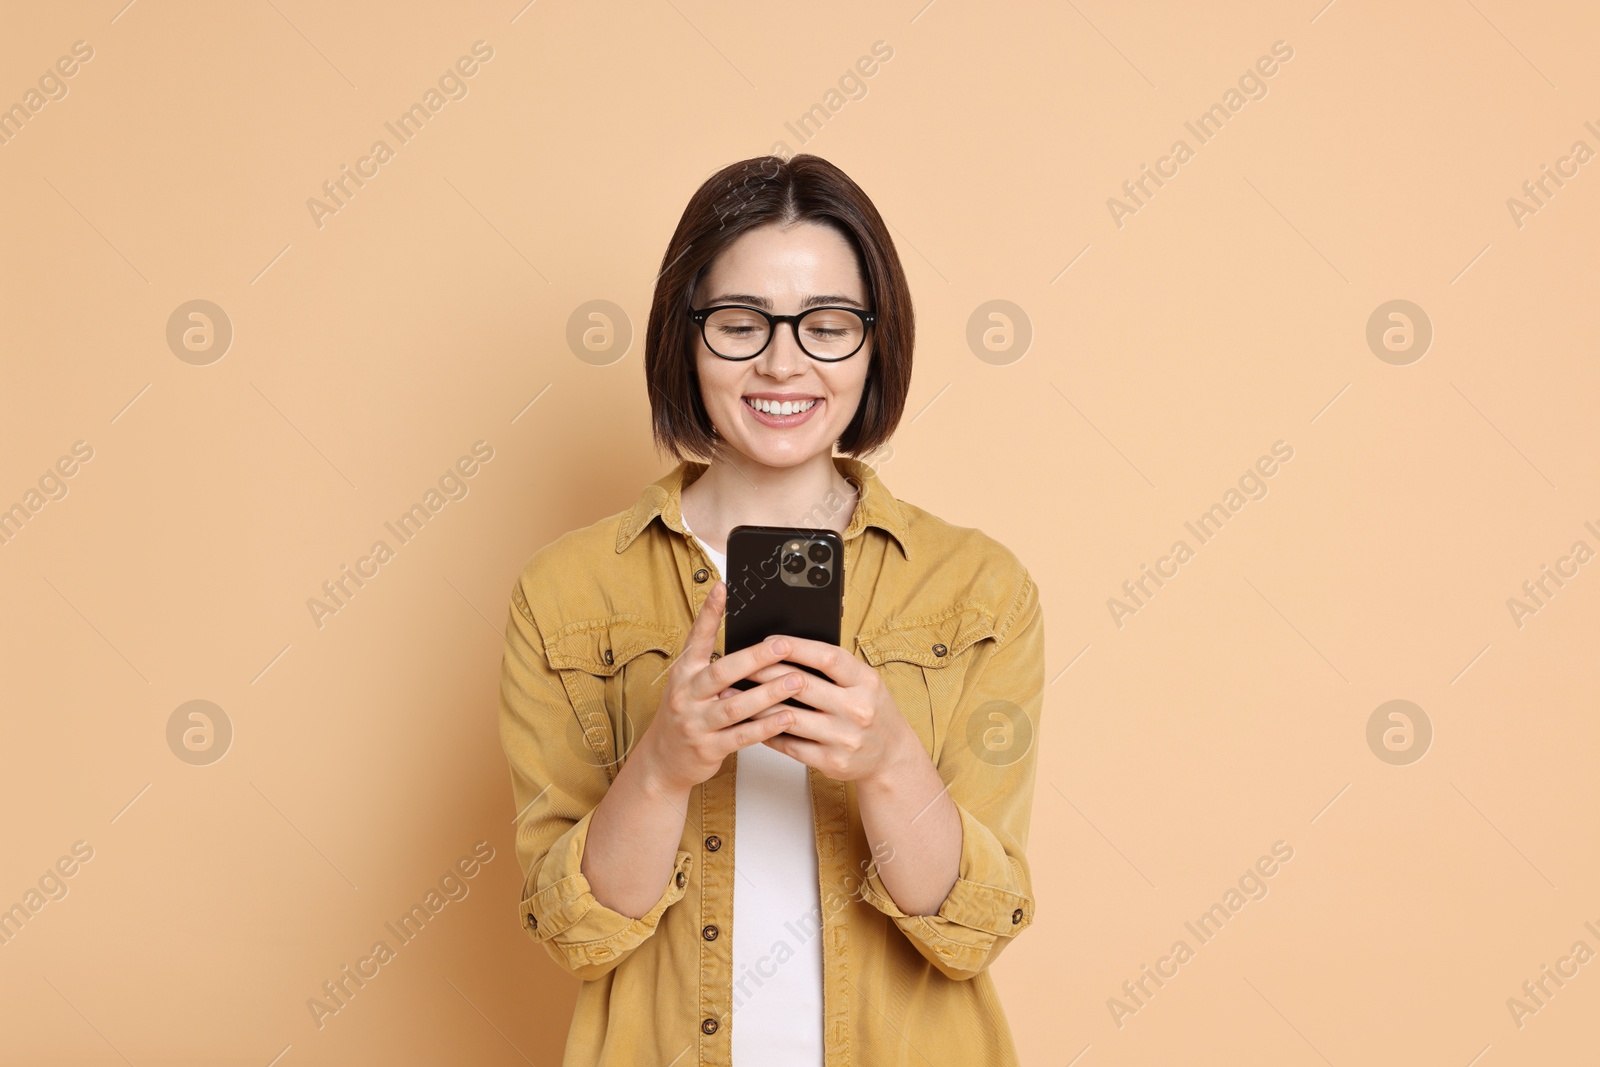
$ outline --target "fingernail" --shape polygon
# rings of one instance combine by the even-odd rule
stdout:
[[[774,653],[781,655],[786,653],[790,650],[788,642],[782,638],[773,638],[771,642],[771,648]]]
[[[802,685],[802,679],[796,674],[790,674],[785,678],[784,687],[791,690],[797,689]]]

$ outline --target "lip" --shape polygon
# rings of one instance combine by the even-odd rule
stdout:
[[[815,399],[815,403],[806,411],[784,416],[775,416],[760,411],[741,400],[741,406],[749,416],[762,425],[774,428],[792,428],[807,422],[826,403],[825,399],[793,394],[786,395],[762,394],[745,394],[753,398],[780,400],[788,399],[792,400]]]

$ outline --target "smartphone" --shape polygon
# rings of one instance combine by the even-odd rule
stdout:
[[[733,528],[728,536],[724,654],[729,654],[762,642],[775,633],[839,645],[844,590],[844,544],[838,533],[828,529],[740,525]],[[733,681],[731,686],[745,691],[760,684],[748,678]],[[825,673],[806,664],[789,664],[830,681]],[[787,699],[781,703],[808,710],[817,710],[799,700]]]

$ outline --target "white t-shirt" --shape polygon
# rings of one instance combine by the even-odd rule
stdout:
[[[820,1067],[824,1063],[822,913],[811,799],[806,765],[759,742],[739,750],[736,757],[734,906],[731,1053],[734,1067]],[[716,566],[717,578],[725,580],[726,557],[694,537]]]

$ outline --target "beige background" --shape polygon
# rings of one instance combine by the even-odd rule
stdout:
[[[94,853],[0,950],[0,1056],[7,1064],[556,1064],[576,987],[519,929],[510,783],[494,720],[509,585],[527,556],[560,533],[626,507],[668,464],[650,449],[639,340],[662,251],[689,194],[717,167],[782,145],[831,158],[867,189],[892,225],[917,301],[920,346],[907,416],[879,472],[895,494],[1012,546],[1042,583],[1050,654],[1031,848],[1040,919],[994,970],[1026,1064],[1561,1064],[1595,1057],[1600,962],[1589,961],[1519,1027],[1506,1002],[1600,928],[1595,645],[1600,563],[1590,560],[1519,627],[1506,603],[1575,545],[1600,550],[1595,275],[1600,162],[1589,162],[1519,227],[1506,201],[1600,127],[1593,6],[1463,2],[1197,5],[896,3],[772,9],[684,0],[607,5],[95,2],[9,6],[0,38],[0,104],[18,102],[81,39],[94,53],[0,150],[1,507],[20,503],[76,441],[94,454],[0,551],[0,670],[5,676],[0,907],[22,902],[77,841]],[[319,1030],[306,1004],[481,840],[495,851],[469,888]],[[479,440],[494,454],[420,534],[319,628],[306,605]],[[1396,298],[1423,308],[1435,335],[1423,358],[1394,366],[1367,346],[1368,317]],[[214,701],[234,730],[222,760],[191,766],[168,747],[167,721],[188,700]],[[1394,698],[1415,702],[1434,731],[1423,759],[1395,766],[1367,745],[1368,718]],[[194,366],[167,345],[168,318],[196,298],[215,302],[234,329],[223,358]],[[406,145],[383,129],[481,39],[494,54]],[[1280,440],[1294,453],[1208,544],[1184,530]],[[1280,40],[1294,53],[1208,144],[1185,129]],[[1294,854],[1206,945],[1185,930],[1280,840]],[[618,304],[636,334],[626,351],[574,352],[567,322],[593,300]],[[991,299],[1015,303],[1033,332],[1027,352],[974,353],[968,322]],[[306,202],[382,137],[395,155],[320,229]],[[1106,202],[1181,137],[1195,154],[1119,228]],[[1120,628],[1106,603],[1182,537],[1195,554]],[[1194,956],[1119,1026],[1108,1002],[1182,938]],[[894,52],[848,95],[828,95],[878,40]],[[803,142],[790,126],[816,104],[827,117]]]

